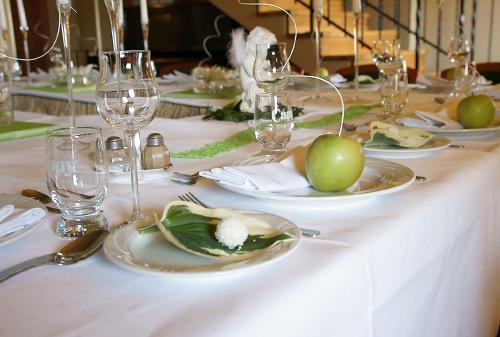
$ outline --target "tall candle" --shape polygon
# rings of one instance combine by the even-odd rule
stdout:
[[[314,0],[313,4],[314,10],[318,12],[318,11],[322,11],[323,9],[323,0]]]
[[[361,0],[353,0],[353,2],[352,9],[353,13],[357,14],[361,13],[362,7]]]
[[[118,23],[119,21],[119,26],[122,27],[124,26],[124,13],[123,0],[120,0],[119,3],[119,16]]]
[[[27,22],[25,10],[23,2],[23,0],[17,0],[17,4],[19,17],[20,27],[25,28],[29,28]]]
[[[140,5],[141,21],[142,25],[148,25],[149,23],[148,13],[147,0],[140,0]]]
[[[4,5],[3,0],[0,0],[0,28],[2,32],[7,30],[7,19],[5,14],[5,12],[6,14]],[[0,33],[1,35],[1,31]]]

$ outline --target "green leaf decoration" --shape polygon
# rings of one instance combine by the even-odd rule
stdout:
[[[223,140],[210,143],[198,148],[180,152],[171,152],[170,154],[172,158],[206,158],[215,156],[221,153],[228,152],[232,150],[252,143],[256,141],[254,131],[251,127],[232,135]],[[334,124],[339,123],[341,119],[341,113],[337,113],[322,118],[316,121],[296,122],[294,127],[295,129],[308,128],[325,127]],[[345,121],[362,116],[372,109],[375,108],[381,107],[380,103],[373,105],[357,105],[349,106],[345,111]]]
[[[241,99],[238,103],[232,103],[220,109],[218,109],[210,113],[203,117],[204,120],[217,120],[238,122],[242,122],[254,119],[254,114],[249,112],[241,111],[240,107],[241,103]],[[292,107],[292,111],[294,118],[302,114],[303,114],[303,108],[299,107]],[[280,110],[285,107],[280,103],[278,107]],[[269,108],[269,114],[271,113],[270,106]]]
[[[376,133],[370,141],[365,143],[364,146],[366,147],[382,145],[392,146],[401,147],[399,142],[397,140],[390,138],[385,135],[381,133]]]
[[[239,247],[231,249],[220,242],[216,239],[215,234],[217,226],[223,218],[207,216],[201,214],[197,214],[194,210],[200,206],[193,207],[194,204],[181,202],[175,202],[168,205],[168,210],[157,225],[149,226],[139,229],[139,234],[144,234],[156,232],[159,230],[157,226],[163,226],[162,232],[167,240],[182,249],[198,255],[211,257],[234,258],[250,257],[280,241],[295,239],[292,235],[273,230],[274,235],[268,236],[269,229],[265,230],[262,234],[257,234],[249,235],[243,244]]]
[[[374,121],[370,123],[370,139],[366,140],[364,144],[365,147],[380,146],[389,146],[405,148],[417,148],[422,146],[428,142],[433,136],[431,133],[417,128],[413,128],[396,125],[391,124],[379,121]]]

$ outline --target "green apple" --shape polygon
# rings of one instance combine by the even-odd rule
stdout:
[[[460,101],[457,107],[457,121],[465,128],[484,128],[489,126],[493,121],[495,117],[496,109],[492,99],[488,96],[484,95],[478,95],[476,96],[470,96],[465,98]]]
[[[353,185],[360,177],[364,168],[365,159],[364,152],[361,145],[353,139],[341,137],[331,134],[325,134],[316,138],[308,150],[306,157],[306,172],[308,180],[315,189],[326,192],[342,191]]]
[[[328,69],[324,68],[319,68],[314,71],[314,76],[316,76],[326,80],[329,80],[329,73]]]

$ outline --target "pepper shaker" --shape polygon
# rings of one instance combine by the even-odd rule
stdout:
[[[106,154],[108,165],[108,170],[110,173],[125,172],[130,170],[128,157],[126,152],[123,146],[123,142],[120,137],[115,136],[111,136],[105,141]]]
[[[154,169],[165,168],[170,166],[170,155],[168,150],[164,143],[164,139],[162,135],[158,133],[151,133],[147,138],[146,146],[144,150],[143,157],[143,165],[144,169]]]

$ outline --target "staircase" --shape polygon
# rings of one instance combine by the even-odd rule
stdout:
[[[244,27],[250,30],[256,26],[262,26],[273,32],[279,41],[285,41],[290,47],[293,42],[294,25],[287,15],[278,9],[270,6],[251,6],[239,5],[236,0],[211,0],[209,1]],[[296,0],[268,0],[263,2],[272,3],[288,10],[296,21],[298,36],[296,50],[292,58],[292,62],[309,73],[315,72],[315,53],[314,36],[311,32],[310,9]],[[333,72],[337,69],[352,65],[353,59],[353,39],[323,18],[321,25],[321,50],[322,66]],[[324,0],[324,16],[329,15],[330,20],[345,28],[348,32],[353,32],[354,20],[350,11],[344,15],[343,0]],[[365,28],[363,34],[363,39],[369,46],[377,39],[396,39],[397,33],[395,29],[386,29],[379,31],[370,28],[370,13],[366,11],[361,19]],[[368,64],[372,62],[369,49],[359,44],[360,64]],[[410,50],[403,51],[409,67],[414,67],[415,61],[415,52]],[[420,65],[426,64],[423,60],[425,54],[421,52]],[[313,0],[303,0],[306,4],[310,4]]]

